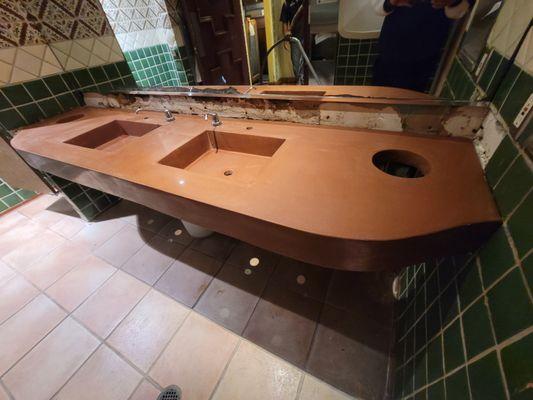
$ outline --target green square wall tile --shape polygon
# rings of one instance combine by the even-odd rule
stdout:
[[[467,358],[470,359],[493,345],[494,343],[487,307],[484,298],[480,298],[468,309],[464,313],[462,317],[464,336]]]
[[[4,94],[0,91],[0,110],[1,110],[12,107],[11,106],[11,105]]]
[[[515,158],[518,152],[515,146],[508,135],[506,135],[489,161],[486,168],[485,172],[488,184],[493,188],[504,172]]]
[[[0,198],[4,197],[14,192],[13,191],[7,184],[6,184],[4,183],[0,185]]]
[[[73,108],[78,107],[78,103],[76,99],[72,93],[66,93],[57,97],[57,99],[63,108],[65,110],[69,110]]]
[[[444,353],[445,367],[447,373],[463,364],[465,360],[464,358],[463,345],[460,324],[459,320],[457,320],[445,330],[443,334],[444,342]]]
[[[108,79],[103,69],[104,68],[97,66],[99,67],[94,67],[89,69],[89,73],[90,73],[94,81],[98,84],[104,82],[106,82]]]
[[[533,307],[531,303],[519,269],[517,266],[493,288],[488,293],[489,304],[494,328],[496,334],[496,338],[499,343],[505,340],[530,326],[533,319]]]
[[[509,70],[505,75],[505,76],[499,85],[492,101],[495,106],[499,109],[502,105],[507,97],[517,78],[521,71],[519,67],[514,64],[512,64]]]
[[[74,90],[78,88],[79,88],[78,82],[77,82],[75,77],[74,76],[71,72],[68,72],[61,75],[61,78],[62,76],[64,82],[66,83],[70,90]]]
[[[511,400],[530,400],[533,396],[533,389],[530,387],[531,383],[531,362],[533,359],[533,334],[531,334],[515,342],[504,348],[501,352],[501,358]]]
[[[495,188],[494,193],[498,207],[503,217],[506,217],[515,207],[518,203],[533,185],[533,174],[528,166],[522,157],[518,157],[512,164],[507,172],[503,176],[501,180]]]
[[[15,85],[9,86],[2,88],[2,91],[12,104],[16,106],[31,102],[32,98],[23,86],[22,84]]]
[[[52,96],[51,92],[49,90],[42,79],[38,79],[33,81],[25,82],[23,85],[33,98],[34,100],[38,100]]]
[[[477,266],[476,260],[474,257],[470,262],[457,276],[457,283],[460,301],[461,310],[465,308],[470,304],[480,295],[482,291],[481,282]]]
[[[516,116],[530,96],[533,86],[533,77],[523,70],[519,75],[515,83],[505,101],[500,111],[501,115],[508,124],[508,126],[512,124]]]
[[[18,110],[22,115],[29,125],[30,124],[34,123],[44,118],[44,115],[37,105],[35,103],[31,103],[23,106],[18,107]]]
[[[62,112],[62,110],[57,101],[53,98],[41,101],[38,103],[40,107],[44,113],[46,117],[51,117],[56,115]]]
[[[403,390],[404,396],[413,392],[414,382],[414,371],[413,367],[414,363],[415,362],[411,361],[407,363],[406,363],[404,367],[403,386]]]
[[[452,375],[446,378],[446,395],[447,399],[460,400],[469,400],[470,398],[468,387],[467,375],[464,367],[456,372]]]
[[[2,199],[3,202],[10,207],[12,207],[18,204],[24,200],[15,193],[11,193],[13,194],[7,196],[3,198]]]
[[[131,73],[131,71],[128,65],[125,61],[122,61],[115,64],[118,70],[122,76],[130,75]]]
[[[429,340],[435,336],[439,332],[441,328],[440,307],[439,301],[435,301],[429,308],[426,315],[427,339]]]
[[[485,66],[477,84],[486,92],[488,88],[490,83],[495,75],[498,67],[502,60],[502,56],[499,55],[496,51],[492,51]]]
[[[532,253],[522,261],[522,265],[524,273],[528,282],[528,286],[533,293],[533,253]]]
[[[427,357],[425,351],[421,351],[415,358],[414,371],[414,387],[416,391],[426,385],[427,381],[427,368],[426,361]]]
[[[58,94],[63,93],[69,90],[68,87],[61,77],[60,75],[54,75],[44,78],[44,81],[53,94]]]
[[[413,399],[416,400],[427,400],[427,396],[426,389],[423,389],[415,394]]]
[[[13,109],[8,109],[0,112],[0,122],[4,128],[10,130],[15,129],[25,124],[25,122],[20,113]]]
[[[441,380],[441,381],[435,383],[427,388],[428,399],[431,400],[445,400],[444,381],[445,380]]]
[[[104,65],[103,68],[106,74],[110,80],[115,79],[120,77],[120,74],[115,64],[106,64],[108,65]]]
[[[421,349],[425,345],[427,341],[426,332],[426,324],[425,317],[421,317],[423,318],[419,319],[415,326],[415,352]]]
[[[489,240],[484,246],[479,253],[479,255],[481,266],[481,272],[485,288],[489,287],[491,284],[505,272],[515,264],[514,258],[507,236],[503,227],[500,228]]]
[[[0,200],[0,213],[4,212],[4,211],[8,210],[9,207]]]
[[[74,77],[75,77],[78,82],[80,87],[84,87],[89,86],[94,84],[93,78],[91,76],[88,70],[86,69],[81,69],[73,72]]]
[[[454,281],[442,294],[441,292],[440,301],[440,308],[441,312],[442,322],[445,325],[453,320],[457,316],[459,311],[458,306],[458,295],[456,287]]]
[[[533,245],[532,232],[533,210],[533,193],[530,193],[511,217],[508,223],[508,227],[519,256],[521,258],[525,256]]]
[[[504,387],[502,381],[502,376],[495,351],[488,355],[468,366],[469,378],[470,386],[473,400],[505,399],[505,394]]]

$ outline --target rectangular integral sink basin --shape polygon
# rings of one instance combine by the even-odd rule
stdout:
[[[129,121],[115,120],[91,130],[64,142],[65,143],[88,148],[102,150],[114,150],[124,145],[130,141],[147,133],[159,127],[161,125],[146,123],[135,122]]]
[[[216,177],[226,178],[248,184],[253,183],[278,149],[284,143],[285,139],[252,135],[247,135],[217,131],[206,131],[179,147],[162,159],[158,163],[168,166]]]

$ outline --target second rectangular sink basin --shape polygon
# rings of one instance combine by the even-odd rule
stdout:
[[[168,166],[187,170],[207,175],[235,180],[248,184],[253,183],[262,170],[269,162],[271,158],[283,143],[285,139],[262,136],[248,135],[217,131],[205,131],[179,147],[162,159],[158,163]]]
[[[120,120],[115,120],[110,122],[82,134],[64,142],[65,143],[88,148],[103,150],[113,150],[124,145],[131,140],[144,135],[149,132],[161,126],[156,124],[136,122]]]

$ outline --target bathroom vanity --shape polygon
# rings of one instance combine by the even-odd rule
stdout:
[[[217,126],[197,115],[175,115],[175,120],[167,122],[163,112],[118,110],[86,107],[67,112],[60,117],[20,131],[10,143],[31,166],[69,180],[124,198],[283,255],[321,266],[347,270],[375,270],[397,268],[437,256],[464,252],[476,248],[496,230],[500,223],[500,217],[484,178],[480,163],[470,139],[410,134],[405,133],[220,117],[223,125]],[[411,166],[411,177],[391,175],[387,168],[390,163]]]

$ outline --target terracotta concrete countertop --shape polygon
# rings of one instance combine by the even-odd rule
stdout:
[[[155,205],[153,199],[131,194],[131,198],[149,206],[274,251],[316,264],[346,269],[372,269],[397,267],[433,254],[419,247],[432,247],[439,256],[446,247],[463,252],[462,243],[468,247],[478,245],[498,226],[500,217],[487,185],[472,143],[464,139],[421,136],[398,133],[231,119],[224,118],[221,125],[213,129],[217,134],[230,133],[280,139],[282,143],[271,157],[260,157],[252,175],[241,174],[238,169],[230,176],[200,173],[193,168],[181,169],[159,163],[169,154],[205,131],[213,131],[212,122],[193,115],[177,115],[174,122],[166,122],[162,113],[142,111],[138,114],[108,109],[82,108],[60,116],[83,114],[82,118],[66,123],[54,123],[57,119],[20,131],[11,143],[33,166],[83,184],[112,192],[110,184],[100,185],[98,179],[83,177],[82,171],[88,171],[172,197]],[[158,128],[138,137],[129,136],[116,147],[88,148],[64,142],[115,120],[159,124]],[[405,151],[416,154],[425,160],[425,176],[412,179],[388,175],[373,164],[373,155],[384,150]],[[194,203],[194,207],[173,208],[168,199],[173,199],[181,205]],[[412,253],[393,258],[399,248]],[[128,190],[117,190],[119,196],[128,197]],[[67,172],[70,165],[77,173]],[[200,215],[205,205],[206,216]],[[385,261],[392,265],[377,265]],[[283,233],[276,237],[276,229]]]

